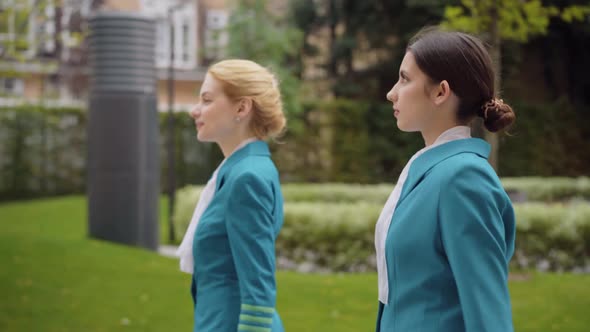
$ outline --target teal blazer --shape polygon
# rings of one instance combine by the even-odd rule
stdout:
[[[276,300],[275,265],[275,241],[283,222],[283,199],[277,170],[270,157],[268,146],[264,141],[255,141],[232,154],[225,162],[218,172],[214,197],[200,219],[195,235],[193,250],[195,262],[191,291],[194,303],[194,332],[233,332],[237,331],[274,332],[284,331],[275,307]]]
[[[510,300],[507,284],[508,264],[514,251],[515,229],[515,218],[512,205],[495,172],[487,161],[490,148],[485,141],[478,139],[461,139],[440,145],[425,152],[413,162],[392,219],[386,241],[386,255],[389,289],[388,305],[379,303],[377,331],[392,332],[513,332]]]

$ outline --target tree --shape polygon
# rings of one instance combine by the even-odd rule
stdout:
[[[41,67],[43,73],[49,73],[52,79],[60,79],[73,90],[78,90],[85,85],[78,83],[80,77],[85,76],[82,69],[87,65],[86,45],[84,41],[86,34],[86,18],[82,15],[83,7],[94,8],[100,7],[104,0],[4,0],[0,6],[0,59],[4,77],[19,76],[17,68],[22,63],[33,63]]]
[[[483,39],[487,41],[495,67],[495,85],[496,91],[501,91],[501,47],[503,41],[508,40],[524,43],[534,36],[546,34],[551,18],[558,17],[567,22],[571,22],[575,20],[583,20],[590,12],[590,5],[572,5],[562,9],[555,6],[545,6],[541,0],[514,1],[510,0],[461,0],[462,6],[447,6],[445,10],[445,19],[441,26],[448,28],[481,35]],[[496,170],[498,163],[498,139],[497,134],[485,132],[484,136],[491,145],[490,163]]]
[[[48,79],[54,82],[60,81],[65,85],[69,85],[70,90],[80,93],[84,86],[78,81],[87,79],[83,68],[87,64],[86,46],[83,42],[86,32],[85,21],[81,14],[84,4],[94,7],[101,6],[102,0],[9,0],[1,2],[0,11],[0,64],[2,69],[0,77],[16,78],[25,76],[20,67],[33,64],[41,73],[40,96],[38,102],[42,107],[49,94],[46,88]],[[49,151],[47,132],[46,114],[43,113],[43,124],[40,137],[42,141],[41,160],[40,164],[41,180],[40,187],[42,191],[47,190],[46,174],[48,165]]]
[[[29,47],[32,34],[29,23],[29,17],[34,14],[33,8],[24,2],[16,1],[6,1],[3,5],[0,11],[0,34],[2,34],[0,41],[0,58],[5,59],[10,59],[21,60],[25,58],[25,53],[29,53]]]
[[[397,79],[399,65],[405,53],[405,46],[412,35],[425,25],[438,24],[443,17],[445,5],[436,0],[394,0],[390,1],[376,0],[357,1],[353,0],[291,0],[291,8],[295,24],[304,34],[304,44],[302,48],[302,55],[306,60],[302,72],[313,73],[313,79],[323,84],[320,90],[328,90],[328,96],[386,102],[384,96]]]
[[[227,57],[233,57],[250,59],[270,68],[278,77],[286,114],[290,122],[289,128],[295,131],[302,128],[296,119],[302,108],[299,99],[300,82],[297,76],[297,66],[293,59],[297,58],[301,43],[302,34],[298,29],[289,24],[287,19],[270,11],[267,0],[238,0],[229,18],[228,27],[229,40],[226,51]]]

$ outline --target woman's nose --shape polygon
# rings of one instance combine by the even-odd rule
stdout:
[[[200,106],[197,104],[191,109],[189,113],[192,118],[197,118],[200,114]]]
[[[395,89],[395,84],[390,91],[386,94],[386,99],[392,102],[396,102],[395,101],[397,97]]]

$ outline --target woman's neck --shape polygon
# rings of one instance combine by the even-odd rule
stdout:
[[[436,140],[444,133],[450,129],[451,129],[458,126],[462,126],[465,124],[461,124],[453,122],[454,123],[449,123],[445,125],[439,126],[436,127],[429,130],[425,130],[421,131],[421,133],[425,142],[426,147],[430,146],[435,143]]]
[[[218,145],[222,151],[224,158],[226,158],[236,151],[237,148],[244,142],[249,139],[253,139],[255,137],[251,136],[247,136],[243,135],[245,136],[238,136],[230,138],[222,142],[218,142]]]

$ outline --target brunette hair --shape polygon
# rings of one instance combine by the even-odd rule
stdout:
[[[449,83],[450,88],[458,97],[460,101],[457,116],[460,121],[468,121],[477,116],[483,117],[485,128],[492,132],[496,132],[512,124],[516,117],[511,107],[501,99],[497,98],[494,83],[494,72],[491,57],[481,41],[477,38],[469,34],[458,32],[444,31],[437,28],[425,28],[411,39],[407,49],[414,57],[417,65],[435,84],[445,80]]]

